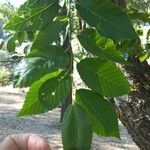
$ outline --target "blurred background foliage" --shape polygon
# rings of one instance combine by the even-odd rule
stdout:
[[[9,61],[9,60],[11,56],[7,50],[1,45],[3,45],[3,41],[5,38],[5,31],[2,29],[4,24],[11,19],[14,15],[17,9],[18,8],[16,8],[9,2],[5,2],[7,3],[0,3],[0,48],[1,46],[0,55],[0,86],[4,86],[9,84],[11,83],[10,81],[10,77],[12,73],[12,66],[10,62]]]

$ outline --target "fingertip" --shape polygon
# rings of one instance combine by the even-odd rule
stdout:
[[[49,145],[48,144],[44,139],[37,135],[33,134],[31,134],[28,139],[28,149],[31,150],[51,150]]]

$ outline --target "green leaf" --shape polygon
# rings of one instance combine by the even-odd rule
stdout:
[[[126,64],[128,63],[124,60],[123,55],[119,50],[117,50],[112,40],[111,39],[107,39],[99,35],[95,29],[91,28],[88,28],[84,30],[78,35],[78,38],[82,46],[89,52],[96,56],[101,57],[117,62]]]
[[[94,91],[99,93],[104,96],[113,97],[123,95],[129,92],[129,85],[128,81],[124,76],[120,69],[116,67],[116,66],[113,62],[105,60],[98,58],[89,58],[82,60],[79,64],[78,62],[77,68],[80,75],[85,84]]]
[[[23,28],[23,24],[25,21],[24,22],[25,18],[23,16],[19,16],[17,15],[13,17],[4,27],[4,29],[9,30],[20,31],[21,30],[22,32],[21,25]],[[25,29],[25,26],[24,27]]]
[[[112,104],[99,94],[91,91],[89,90],[82,89],[78,90],[76,94],[77,98],[77,103],[83,107],[87,113],[92,123],[93,131],[99,135],[104,136],[118,137],[119,139],[119,132],[117,116],[113,107]]]
[[[46,27],[41,30],[38,34],[33,43],[32,48],[32,49],[41,47],[45,46],[50,45],[57,40],[60,33],[64,28],[65,26],[66,28],[67,22],[63,22],[56,21],[50,24]]]
[[[35,35],[33,32],[29,32],[28,30],[27,35],[27,37],[29,41],[33,42],[34,41]]]
[[[88,0],[88,3],[87,0],[80,0],[79,4],[77,4],[77,9],[81,17],[91,26],[96,27],[99,33],[108,38],[110,38],[114,40],[136,39],[138,39],[138,37],[130,21],[127,16],[121,9],[114,5],[105,1],[93,0]]]
[[[35,0],[30,3],[30,1],[27,2],[19,9],[17,14],[6,24],[4,28],[7,30],[20,31],[33,31],[38,30],[42,28],[46,25],[53,21],[53,18],[57,15],[59,8],[58,0],[47,0],[43,2],[44,1],[37,0]]]
[[[147,32],[146,38],[147,40],[148,41],[150,37],[150,28]]]
[[[92,137],[92,135],[91,126],[87,117],[81,107],[76,104],[70,106],[65,113],[62,125],[62,135],[64,150],[89,150],[90,148]]]
[[[3,47],[4,43],[3,39],[1,42],[0,40],[0,51]]]
[[[63,49],[61,47],[53,46],[49,46],[38,49],[35,49],[30,52],[28,56],[23,59],[22,60],[16,68],[15,72],[16,80],[17,80],[15,84],[16,87],[27,87],[31,85],[33,83],[38,80],[43,76],[51,72],[61,69],[65,69],[67,66],[69,61],[69,57],[67,53],[65,53]]]
[[[7,45],[7,50],[10,52],[15,51],[15,46],[16,48],[15,44],[14,37],[12,37],[8,40]]]
[[[99,34],[97,33],[95,29],[91,28],[86,28],[88,29],[84,29],[78,36],[78,38],[82,46],[89,52],[97,56],[100,56],[102,50],[101,50],[100,46],[102,46],[102,40],[103,40]]]
[[[17,38],[19,42],[20,45],[23,43],[26,37],[26,32],[22,31],[23,32],[18,32],[17,34]]]
[[[125,60],[123,53],[122,53],[118,50],[116,48],[116,46],[115,46],[113,41],[109,39],[108,39],[106,43],[105,47],[102,52],[102,56],[105,56],[102,58],[105,58],[109,60],[113,60],[112,61],[128,65],[130,64]]]
[[[30,51],[30,44],[29,44],[25,46],[23,50],[24,54],[27,55]]]
[[[149,54],[148,53],[144,53],[144,54],[140,56],[139,60],[141,61],[139,62],[143,62],[149,58]]]
[[[129,16],[131,20],[133,20],[138,21],[136,20],[140,21],[145,22],[145,23],[150,21],[149,14],[146,10],[146,12],[142,12],[135,9],[135,10],[130,11],[132,12],[128,12],[128,16]]]
[[[17,116],[21,116],[30,115],[40,114],[48,111],[58,106],[61,101],[65,100],[65,99],[69,92],[71,87],[71,77],[68,75],[64,75],[64,73],[59,71],[55,72],[48,74],[42,78],[38,81],[33,84],[32,85],[28,93],[27,94],[26,99],[24,103],[23,107]]]

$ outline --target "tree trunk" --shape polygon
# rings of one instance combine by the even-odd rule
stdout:
[[[69,49],[67,50],[70,60],[68,67],[69,73],[72,74],[73,70],[73,59],[72,58],[73,56],[71,44],[71,41],[69,37],[69,32],[64,43],[63,48],[65,49]],[[61,115],[60,122],[62,122],[64,114],[69,105],[73,104],[72,103],[72,86],[70,90],[70,91],[66,99],[61,104]]]
[[[71,40],[70,33],[71,35],[71,30],[69,27],[68,32],[66,38],[63,44],[63,47],[65,51],[66,49],[70,59],[70,61],[68,65],[68,70],[71,75],[73,71],[73,54],[71,44]],[[61,103],[61,111],[60,122],[62,122],[63,118],[64,115],[66,110],[67,110],[68,106],[72,104],[72,86],[68,95],[65,100]],[[67,12],[68,14],[66,4],[64,4],[64,7],[63,5],[61,12],[62,10],[62,15],[67,16]]]
[[[122,98],[124,97],[118,98],[121,100],[116,100],[116,109],[118,113],[118,115],[121,121],[127,129],[133,140],[141,150],[150,150],[150,67],[147,62],[145,62],[141,63],[138,59],[132,58],[128,61],[134,66],[129,66],[125,68],[125,70],[129,76],[129,78],[133,83],[133,87],[137,90],[129,94],[127,98]]]
[[[64,114],[69,105],[72,104],[72,87],[70,91],[70,92],[67,97],[65,101],[63,103],[62,101],[61,108],[61,117],[60,122],[62,122]]]

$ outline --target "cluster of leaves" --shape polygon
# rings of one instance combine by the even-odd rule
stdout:
[[[0,76],[0,86],[4,86],[8,84],[8,80],[10,73],[8,69],[6,67],[2,66],[1,65],[0,63],[0,71],[1,69]]]
[[[150,7],[149,2],[150,4],[149,0],[137,0],[139,1],[135,0],[129,0],[129,6],[132,8],[137,9],[141,11],[145,11],[145,12],[149,11]]]
[[[5,22],[11,19],[15,13],[16,10],[13,5],[11,5],[8,1],[7,3],[1,4],[0,5],[0,18],[4,20],[4,22]]]
[[[139,40],[139,39],[127,15],[118,7],[104,0],[81,0],[76,3],[76,9],[81,18],[88,24],[88,28],[85,29],[78,34],[78,40],[86,51],[92,54],[92,58],[86,58],[77,63],[77,69],[83,82],[86,84],[89,89],[80,89],[76,90],[76,97],[74,104],[70,105],[65,114],[62,124],[62,134],[64,149],[69,150],[73,149],[80,150],[86,150],[90,149],[93,132],[99,135],[106,136],[119,137],[119,133],[117,116],[110,101],[110,97],[115,97],[123,95],[130,91],[128,80],[117,66],[116,63],[127,64],[124,57],[124,53],[118,49],[114,43],[114,41],[118,43],[121,41],[132,40]],[[64,101],[71,89],[72,81],[70,73],[72,57],[69,48],[64,48],[64,43],[70,31],[70,18],[69,14],[70,8],[65,5],[71,1],[60,0],[29,0],[21,6],[16,15],[12,18],[10,22],[5,25],[5,29],[14,31],[16,33],[11,38],[10,50],[14,50],[15,41],[18,40],[21,45],[25,38],[27,38],[32,42],[30,50],[26,56],[21,61],[15,71],[15,81],[14,83],[16,87],[31,87],[27,95],[22,109],[18,114],[18,116],[32,115],[43,113],[56,108],[60,102]],[[64,16],[64,8],[66,12],[66,16]]]
[[[126,45],[125,43],[123,44],[127,47],[136,50],[134,49],[138,50],[135,52],[134,50],[134,55],[135,55],[139,58],[141,62],[146,61],[150,56],[150,8],[149,1],[145,0],[144,1],[142,0],[137,1],[135,0],[130,0],[127,6],[127,11],[128,15],[132,21],[136,29],[138,34],[141,38],[143,40],[141,40],[142,42],[138,41],[140,42],[136,43],[132,41],[129,42],[132,44],[128,44],[132,46],[128,46],[127,42]]]

